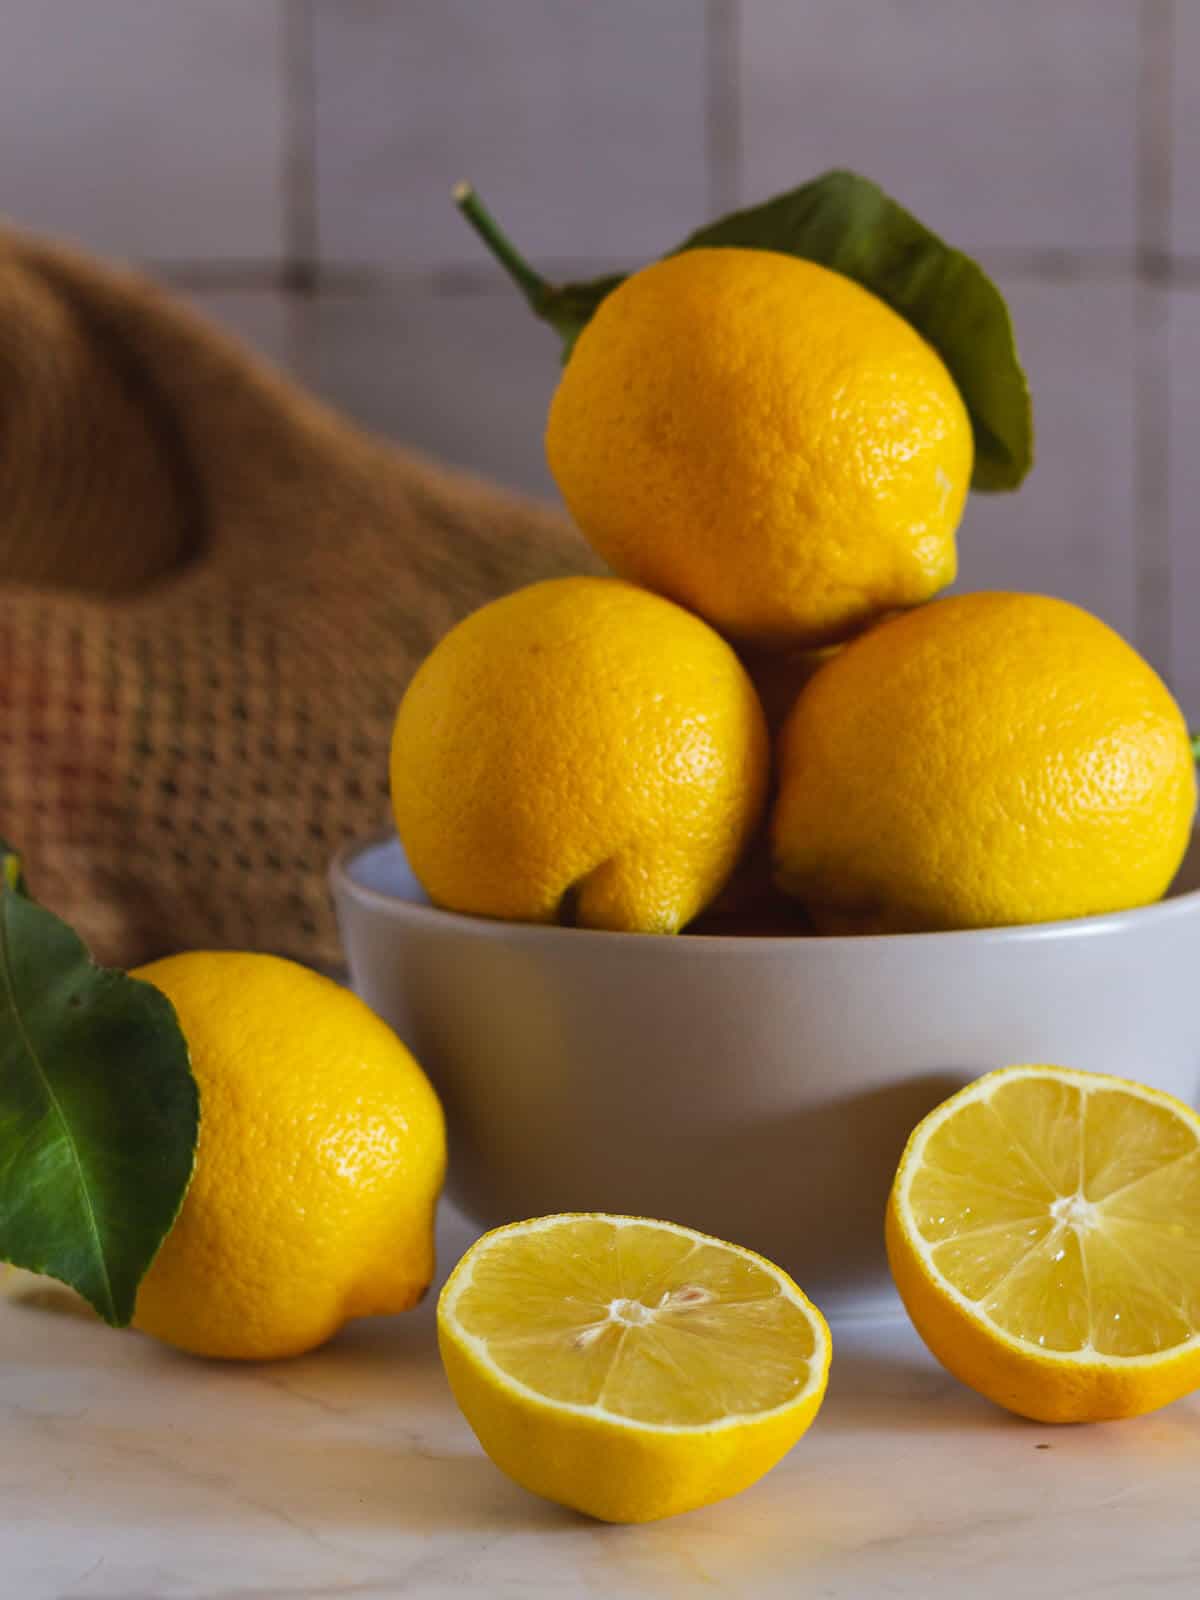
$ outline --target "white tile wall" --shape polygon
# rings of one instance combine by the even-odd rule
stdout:
[[[1187,255],[1200,256],[1200,7],[1195,0],[1180,0],[1173,12],[1174,36],[1171,58],[1173,71],[1170,98],[1170,108],[1173,138],[1170,155],[1171,193],[1171,219],[1170,238],[1173,249]]]
[[[4,0],[0,25],[0,213],[33,228],[74,238],[111,254],[161,261],[275,261],[283,251],[285,114],[283,0],[203,0],[187,5],[154,0]]]
[[[960,535],[960,588],[1009,588],[1057,594],[1090,608],[1132,639],[1136,629],[1136,351],[1135,286],[1129,282],[1099,282],[1077,278],[1045,282],[1000,275],[1034,397],[1037,456],[1034,469],[1016,494],[971,495]]]
[[[1136,109],[1139,7],[1124,0],[808,0],[742,0],[740,97],[744,150],[744,199],[763,197],[834,165],[856,168],[880,182],[933,227],[964,248],[1131,250],[1136,235]]]
[[[370,262],[394,269],[483,262],[486,257],[449,202],[449,189],[459,179],[470,177],[517,242],[535,258],[640,259],[667,249],[707,215],[706,118],[706,6],[699,0],[611,0],[589,5],[552,0],[424,0],[408,4],[363,0],[314,0],[318,214],[322,259],[331,262]]]
[[[185,290],[185,294],[195,310],[256,350],[274,365],[290,371],[298,370],[301,364],[303,331],[307,325],[306,301],[273,288]]]
[[[1021,495],[973,499],[962,534],[963,583],[1050,589],[1082,600],[1140,639],[1200,706],[1200,645],[1192,646],[1200,561],[1190,508],[1200,502],[1200,454],[1192,438],[1200,363],[1200,0],[604,0],[194,0],[6,0],[0,25],[0,212],[113,253],[178,268],[175,279],[205,309],[379,431],[536,493],[553,493],[540,446],[545,407],[557,370],[557,346],[495,272],[447,199],[450,182],[469,174],[534,260],[588,272],[651,257],[709,214],[718,192],[750,200],[837,163],[868,171],[948,236],[1003,266],[1038,404],[1039,464]],[[1174,248],[1176,262],[1139,264],[1138,243]],[[1145,313],[1163,298],[1170,333]]]
[[[308,304],[303,315],[301,372],[319,391],[371,429],[517,488],[546,496],[555,494],[541,447],[547,405],[560,369],[558,337],[532,316],[519,296],[497,277],[490,292],[445,295],[421,284],[392,286],[385,295],[325,294]]]
[[[1170,368],[1169,407],[1170,605],[1170,630],[1173,683],[1193,727],[1200,729],[1200,422],[1200,287],[1169,291]]]

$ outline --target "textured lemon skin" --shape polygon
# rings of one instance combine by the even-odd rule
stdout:
[[[1149,665],[1111,629],[1090,614],[1062,600],[1027,594],[977,593],[937,600],[922,609],[887,621],[842,649],[806,686],[785,723],[778,745],[779,794],[770,825],[777,884],[803,902],[818,927],[827,932],[896,932],[1034,923],[1118,910],[1153,902],[1165,892],[1185,853],[1195,810],[1196,779],[1186,724],[1168,690]]]
[[[724,1426],[670,1430],[627,1424],[555,1406],[504,1380],[479,1356],[445,1312],[465,1257],[445,1284],[438,1305],[438,1341],[443,1364],[456,1401],[489,1458],[512,1479],[534,1494],[610,1523],[643,1523],[686,1512],[730,1497],[751,1486],[776,1465],[809,1428],[824,1399],[832,1350],[827,1328],[817,1309],[805,1301],[824,1333],[823,1358],[818,1384],[799,1403],[755,1419]]]
[[[769,755],[763,712],[751,682],[730,646],[702,621],[669,602],[614,578],[570,578],[536,584],[487,605],[450,631],[418,670],[399,708],[392,745],[391,782],[396,824],[414,871],[435,903],[462,913],[537,922],[554,921],[571,893],[574,920],[583,927],[674,933],[711,901],[730,875],[764,808]]]
[[[396,1036],[351,992],[295,963],[258,954],[194,952],[157,961],[134,972],[170,998],[188,1041],[201,1099],[201,1127],[194,1177],[178,1218],[139,1289],[134,1325],[182,1349],[202,1356],[259,1360],[296,1355],[324,1343],[351,1317],[406,1311],[422,1297],[434,1272],[433,1216],[446,1165],[442,1109],[424,1074]]]
[[[546,436],[547,459],[569,509],[587,539],[616,572],[685,604],[732,637],[801,646],[828,643],[858,630],[883,612],[923,602],[955,578],[955,536],[973,468],[973,434],[960,394],[939,357],[905,320],[854,281],[817,265],[767,250],[701,249],[682,253],[637,272],[605,298],[574,347],[550,406]]]
[[[959,1380],[998,1405],[1032,1420],[1048,1423],[1069,1423],[1123,1419],[1156,1410],[1200,1388],[1200,1346],[1140,1361],[1096,1356],[1086,1362],[1064,1358],[1018,1341],[975,1314],[952,1295],[924,1260],[905,1215],[902,1194],[923,1121],[911,1134],[898,1167],[886,1210],[885,1237],[890,1270],[913,1326],[936,1359]],[[1170,1101],[1137,1084],[1138,1093]],[[1013,1067],[987,1075],[991,1080],[1000,1076]]]

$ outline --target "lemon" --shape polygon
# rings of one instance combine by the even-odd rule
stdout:
[[[918,1331],[937,1358],[961,1380],[1004,1407],[1039,1421],[1058,1422],[1115,1419],[1156,1409],[1200,1386],[1200,1116],[1168,1095],[1117,1078],[1051,1066],[1017,1066],[990,1073],[942,1104],[921,1122],[909,1140],[897,1173],[887,1212],[887,1248],[897,1287]]]
[[[138,1291],[136,1326],[187,1351],[208,1356],[257,1360],[294,1355],[323,1343],[350,1317],[405,1311],[423,1296],[434,1271],[433,1216],[446,1162],[443,1121],[438,1099],[416,1063],[394,1034],[353,993],[292,962],[256,954],[195,952],[151,963],[134,973],[171,999],[188,1042],[201,1099],[201,1128],[194,1176],[179,1216]]]
[[[593,547],[619,573],[694,609],[729,636],[801,647],[846,637],[887,610],[922,603],[956,576],[955,536],[972,473],[973,439],[966,406],[939,356],[903,318],[851,279],[816,264],[771,251],[726,248],[688,250],[633,274],[603,300],[574,347],[550,406],[546,438],[547,459],[570,512]]]
[[[779,790],[771,825],[777,883],[802,902],[824,932],[882,932],[1044,922],[1142,905],[1162,896],[1181,862],[1190,834],[1197,791],[1185,720],[1164,684],[1146,662],[1107,625],[1066,601],[1029,594],[977,593],[942,599],[886,622],[845,646],[805,686],[782,731],[777,750]]]
[[[615,579],[574,577],[535,584],[485,606],[448,633],[418,670],[399,708],[392,745],[391,780],[396,823],[414,872],[436,904],[461,912],[537,922],[572,920],[585,927],[669,933],[681,928],[714,897],[731,873],[763,810],[769,754],[762,711],[750,681],[731,648],[708,625],[671,603]]]
[[[601,1214],[565,1214],[512,1225],[488,1234],[465,1254],[445,1286],[438,1305],[439,1345],[454,1396],[492,1461],[528,1490],[609,1522],[643,1522],[693,1509],[745,1490],[778,1462],[811,1424],[824,1395],[832,1349],[822,1316],[783,1271],[751,1252],[670,1223]]]

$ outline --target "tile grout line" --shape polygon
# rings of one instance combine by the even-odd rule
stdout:
[[[293,294],[310,295],[316,287],[319,251],[318,221],[316,204],[315,117],[315,86],[311,0],[282,0],[281,26],[285,76],[285,148],[282,180],[284,199],[284,260],[282,264],[282,287]]]
[[[711,219],[715,218],[739,205],[741,186],[740,85],[739,36],[740,12],[738,0],[705,0],[705,43],[707,68],[705,129],[708,203]]]
[[[1200,289],[1200,256],[1164,256],[1152,250],[1136,255],[1043,250],[1035,251],[988,251],[978,257],[993,276],[1005,275],[1037,283],[1100,282],[1138,282],[1155,288]],[[446,297],[484,295],[498,290],[511,294],[511,286],[503,274],[485,265],[446,265],[407,272],[364,264],[335,264],[321,269],[314,282],[298,292],[380,295],[420,288]],[[280,289],[280,264],[269,261],[143,259],[142,267],[183,288],[214,291]],[[642,262],[550,257],[542,263],[551,277],[575,278],[618,269],[633,270]]]
[[[1136,98],[1136,215],[1137,267],[1134,308],[1136,349],[1135,388],[1134,493],[1135,626],[1137,646],[1170,675],[1174,663],[1170,596],[1172,553],[1169,479],[1170,367],[1167,288],[1175,277],[1170,249],[1172,153],[1172,54],[1174,39],[1174,0],[1140,0],[1137,25],[1139,62]]]

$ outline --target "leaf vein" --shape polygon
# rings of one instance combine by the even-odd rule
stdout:
[[[114,1321],[116,1317],[115,1299],[100,1232],[77,1143],[52,1084],[30,1036],[20,1009],[12,980],[7,897],[12,891],[6,888],[3,912],[0,916],[0,963],[5,991],[16,1029],[41,1083],[50,1109],[62,1132],[78,1182],[86,1223],[95,1248],[108,1313],[107,1320]]]

